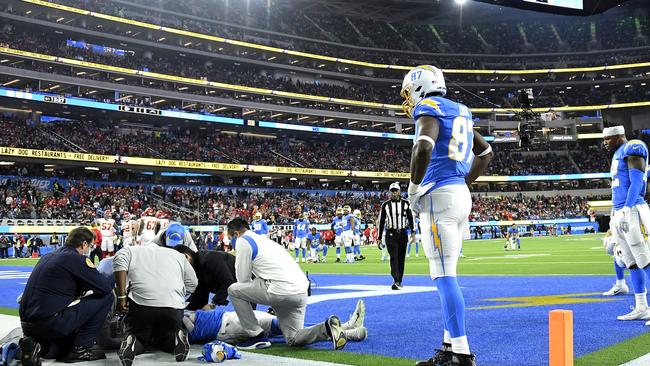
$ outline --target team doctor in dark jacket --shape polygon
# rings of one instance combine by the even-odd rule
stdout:
[[[64,246],[45,256],[36,264],[27,282],[20,304],[19,311],[24,338],[19,341],[22,354],[21,361],[24,366],[40,366],[41,353],[49,358],[63,359],[67,362],[91,361],[105,358],[104,354],[95,352],[91,349],[112,304],[114,299],[110,281],[96,270],[94,265],[87,257],[93,245],[94,235],[90,229],[79,227],[71,230]]]
[[[221,251],[200,251],[196,253],[186,246],[180,245],[173,248],[187,256],[196,273],[199,282],[197,287],[188,300],[189,302],[186,308],[189,310],[198,310],[204,308],[213,308],[218,305],[227,305],[228,287],[232,284],[237,282],[235,272],[235,256]],[[208,298],[210,293],[215,294],[211,300]]]

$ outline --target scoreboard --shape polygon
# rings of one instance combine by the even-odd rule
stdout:
[[[556,7],[567,8],[571,9],[584,10],[584,5],[583,0],[522,0],[525,2],[533,3],[542,5],[546,5]]]
[[[474,0],[476,1],[501,6],[530,10],[534,11],[558,14],[587,16],[600,13],[617,6],[628,0]]]

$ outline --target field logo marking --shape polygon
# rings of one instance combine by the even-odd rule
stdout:
[[[31,273],[32,272],[13,270],[6,270],[4,271],[0,271],[0,280],[17,279],[28,279]]]
[[[552,255],[548,253],[540,253],[538,254],[512,254],[500,256],[480,257],[472,258],[468,258],[467,261],[476,261],[488,259],[522,259],[534,257],[548,256]]]
[[[531,296],[517,297],[495,298],[483,299],[483,301],[496,302],[512,302],[509,304],[505,304],[481,306],[468,308],[468,310],[498,309],[505,308],[528,307],[549,306],[571,304],[594,303],[606,302],[624,300],[624,299],[607,298],[603,297],[601,292],[590,292],[588,293],[565,294],[557,295]],[[590,297],[591,296],[599,296],[598,298]]]
[[[308,298],[308,304],[312,304],[327,301],[347,299],[365,298],[370,297],[399,295],[417,293],[438,291],[435,286],[407,286],[399,291],[391,290],[387,285],[337,285],[335,286],[329,286],[317,287],[317,289],[332,290],[341,290],[346,292],[329,293],[327,294],[313,295]]]

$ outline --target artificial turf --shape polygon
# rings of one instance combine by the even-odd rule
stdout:
[[[503,251],[504,239],[488,240],[469,240],[464,243],[463,253],[466,257],[459,260],[458,275],[510,275],[515,276],[546,275],[613,275],[612,260],[602,249],[602,234],[557,237],[522,238],[522,251]],[[309,348],[297,349],[275,344],[272,348],[260,352],[289,357],[332,362],[353,365],[414,365],[414,360],[410,358],[391,357],[343,352],[333,352],[326,350]],[[335,263],[335,248],[330,248],[327,263],[301,264],[302,269],[311,274],[368,274],[387,275],[389,271],[388,261],[380,261],[381,253],[375,246],[367,246],[362,248],[367,260],[352,264]],[[621,342],[576,359],[575,366],[602,366],[617,365],[636,358],[650,352],[650,334],[645,334]],[[424,251],[420,247],[420,256],[416,258],[414,247],[406,263],[406,274],[428,275],[428,262],[424,256]],[[38,261],[33,259],[0,260],[0,265],[17,266],[32,266]],[[0,308],[0,314],[18,315],[16,309]]]

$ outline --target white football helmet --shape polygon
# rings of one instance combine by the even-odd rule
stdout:
[[[356,208],[353,212],[354,216],[358,218],[361,218],[361,211],[357,209]]]
[[[254,219],[257,220],[261,220],[262,218],[262,216],[261,211],[260,213],[259,211],[254,214]]]
[[[347,215],[348,214],[351,212],[351,207],[348,205],[344,205],[343,208],[343,214]]]
[[[402,104],[402,108],[408,117],[412,118],[412,112],[416,105],[429,94],[436,93],[444,97],[447,92],[446,85],[442,71],[436,67],[428,65],[421,65],[410,70],[404,77],[400,94],[405,99]]]

